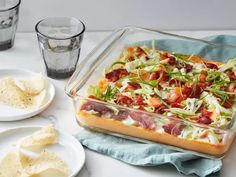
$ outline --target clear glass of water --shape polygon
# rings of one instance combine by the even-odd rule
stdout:
[[[14,43],[15,35],[17,27],[19,16],[19,8],[21,1],[22,0],[0,0],[0,51],[8,49],[12,47]]]
[[[61,78],[67,78],[71,76],[75,70],[80,54],[81,44],[83,39],[83,35],[85,30],[85,25],[81,21],[71,17],[55,17],[51,18],[48,18],[40,21],[36,24],[35,29],[37,34],[39,45],[40,50],[45,63],[47,75],[52,78],[58,79]]]

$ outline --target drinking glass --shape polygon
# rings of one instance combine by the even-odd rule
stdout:
[[[37,34],[39,45],[40,50],[45,63],[47,75],[52,78],[67,78],[71,76],[75,70],[80,54],[81,44],[83,39],[83,35],[85,30],[85,25],[81,21],[71,17],[55,17],[51,18],[48,18],[40,21],[36,24],[35,29]]]
[[[21,1],[22,0],[0,0],[0,51],[8,49],[12,47],[14,43],[15,35],[17,28],[18,21],[19,17],[19,8]]]

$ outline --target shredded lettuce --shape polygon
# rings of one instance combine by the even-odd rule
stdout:
[[[231,68],[234,68],[236,65],[236,58],[234,58],[229,60],[228,59],[227,63],[224,64],[220,66],[219,71],[223,72]]]
[[[146,84],[140,83],[141,87],[141,88],[134,91],[134,93],[139,94],[147,95],[151,95],[155,94],[152,86]]]
[[[151,106],[145,106],[144,109],[149,112],[153,112],[152,113],[155,111],[155,107]]]
[[[163,90],[161,91],[156,88],[154,88],[154,92],[161,98],[164,99],[168,98],[168,92]]]
[[[183,109],[179,108],[169,108],[168,110],[173,113],[175,114],[182,115],[192,116],[195,115],[193,112]]]
[[[211,144],[219,144],[219,140],[218,135],[213,132],[214,131],[209,131],[208,134],[208,138]]]
[[[214,97],[211,93],[205,92],[203,92],[200,97],[208,106],[211,109],[215,110],[217,114],[223,113],[228,114],[232,114],[231,111],[221,106],[216,97]]]
[[[186,107],[184,108],[188,111],[193,113],[194,115],[196,112],[201,106],[203,102],[204,101],[194,98],[187,98],[185,101]]]
[[[135,61],[127,62],[125,65],[125,69],[129,72],[131,72],[141,67],[144,67],[144,70],[146,66],[146,70],[150,70],[150,68],[155,69],[153,70],[157,70],[158,68],[159,58],[157,57],[154,58],[149,58],[151,59],[147,60],[143,58],[133,60]],[[148,67],[149,66],[150,66],[152,67]]]
[[[97,98],[102,98],[103,96],[102,92],[101,91],[98,86],[96,86],[90,85],[92,86],[89,86],[88,90],[88,94]]]
[[[144,61],[140,59],[136,59],[136,60],[129,62],[128,61],[125,65],[125,69],[129,72],[132,72],[130,71],[134,70],[139,67],[144,65]]]
[[[183,130],[181,134],[182,139],[183,138],[192,139],[198,139],[199,137],[199,133],[203,130],[199,127],[188,125],[187,125]]]

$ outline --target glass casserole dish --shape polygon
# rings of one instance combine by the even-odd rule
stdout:
[[[81,126],[95,130],[143,142],[152,142],[159,143],[172,148],[189,152],[203,156],[210,157],[223,157],[231,145],[235,135],[235,128],[234,93],[227,95],[229,91],[223,91],[217,88],[223,88],[222,83],[226,85],[234,84],[236,77],[229,66],[234,65],[235,60],[231,60],[228,64],[224,64],[216,62],[226,62],[230,59],[236,57],[236,46],[230,45],[225,45],[204,40],[191,38],[148,29],[132,27],[127,27],[117,30],[109,36],[103,41],[78,65],[76,70],[65,88],[66,93],[73,99],[74,107],[77,121]],[[139,89],[131,92],[139,96],[141,92],[149,97],[144,99],[144,109],[140,109],[140,105],[134,105],[134,101],[127,102],[127,94],[125,104],[120,104],[125,99],[114,100],[105,100],[109,94],[109,99],[112,94],[110,87],[106,87],[103,94],[97,89],[97,85],[103,84],[104,78],[112,87],[119,80],[126,81],[128,76],[127,71],[121,72],[119,67],[127,69],[130,74],[132,69],[139,72],[144,70],[150,72],[150,66],[157,66],[155,57],[151,58],[150,53],[158,55],[158,62],[166,66],[164,62],[167,61],[170,68],[173,68],[162,86],[161,91],[166,91],[167,95],[164,100],[160,95],[159,88],[156,84],[161,84],[160,77],[157,80],[153,79],[148,83],[142,79],[136,80],[136,85]],[[177,84],[181,91],[180,95],[183,95],[184,88],[181,78],[188,79],[186,82],[189,88],[193,87],[194,79],[195,75],[183,76],[183,72],[186,74],[189,64],[193,66],[190,67],[191,73],[196,71],[199,65],[203,65],[197,78],[201,77],[202,70],[207,70],[208,74],[208,79],[213,79],[210,86],[206,85],[200,95],[197,97],[190,96],[180,101],[175,100],[169,101],[171,91]],[[141,53],[142,62],[135,66],[129,64],[141,58],[130,59],[126,64],[122,59],[130,51],[135,51],[135,58],[138,52]],[[159,98],[164,104],[164,111],[155,111],[157,107],[147,106],[150,96]],[[221,98],[234,100],[229,114],[227,106],[218,103]],[[179,62],[184,62],[184,68],[175,69],[175,63],[170,63],[170,57]],[[204,110],[205,107],[214,107],[215,110],[219,109],[220,112],[208,110],[199,113],[199,109]],[[116,97],[122,96],[121,85],[116,93]],[[103,100],[93,96],[91,96],[91,91],[93,95],[102,95]],[[147,93],[147,87],[153,89],[151,93]],[[206,119],[206,114],[209,115],[210,111],[210,119]],[[174,77],[174,81],[170,87],[170,82]],[[114,69],[119,77],[114,76]],[[149,64],[154,61],[151,65],[147,65],[147,60]],[[176,83],[176,78],[181,81]],[[142,55],[147,53],[147,57]],[[168,87],[164,83],[168,82]],[[154,80],[155,86],[152,85]],[[156,69],[155,73],[160,69]]]

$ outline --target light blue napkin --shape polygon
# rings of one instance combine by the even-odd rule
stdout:
[[[215,177],[219,176],[219,173],[215,173],[221,169],[222,164],[221,160],[212,160],[204,158],[199,157],[191,154],[180,152],[166,148],[161,145],[157,144],[146,144],[108,135],[102,133],[94,132],[87,130],[83,130],[74,136],[81,142],[81,144],[90,149],[122,161],[129,164],[140,166],[153,166],[165,164],[170,164],[174,165],[179,172],[186,175],[195,174],[199,176],[204,177],[211,174]]]
[[[83,130],[83,131],[74,136],[85,146],[90,149],[122,161],[129,164],[140,166],[154,166],[164,164],[170,164],[174,165],[179,172],[186,175],[190,175],[194,174],[198,176],[203,177],[210,175],[215,177],[220,175],[219,172],[222,166],[222,161],[214,159],[208,159],[196,156],[188,153],[180,152],[166,148],[161,145],[157,144],[146,144],[124,139],[87,130]],[[236,49],[232,47],[233,48],[226,48],[220,51],[214,49],[220,46],[212,46],[206,43],[200,45],[196,42],[189,41],[171,40],[158,40],[156,44],[157,48],[180,53],[189,54],[200,53],[202,58],[203,57],[220,61],[226,61],[227,59],[236,57]],[[219,43],[224,43],[234,45],[236,45],[236,36],[217,35],[219,36],[211,36],[204,39],[211,41]],[[139,44],[151,45],[151,41],[143,41]]]

